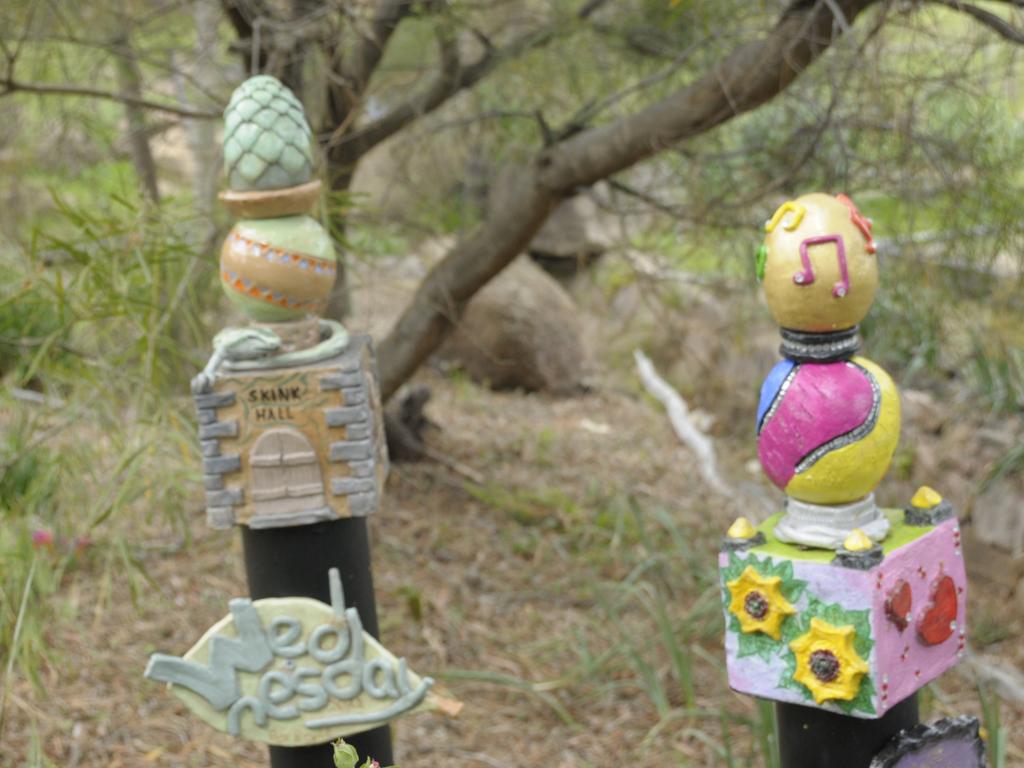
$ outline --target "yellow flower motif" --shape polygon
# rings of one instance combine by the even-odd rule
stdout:
[[[809,689],[818,705],[828,700],[851,700],[858,694],[863,676],[869,672],[869,666],[858,654],[854,648],[855,628],[851,625],[837,627],[817,618],[812,618],[809,631],[789,644],[796,656],[796,669],[794,679]]]
[[[748,565],[739,577],[726,583],[731,595],[729,611],[737,617],[744,633],[762,632],[779,641],[781,635],[781,626],[787,616],[794,614],[796,610],[784,597],[781,590],[781,577],[763,577],[752,566]]]

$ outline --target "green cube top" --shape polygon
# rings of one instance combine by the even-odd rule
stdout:
[[[764,543],[750,548],[748,551],[763,555],[769,555],[785,559],[827,563],[832,561],[836,555],[834,551],[827,549],[814,549],[780,541],[774,534],[775,525],[784,513],[779,513],[764,521],[757,529],[766,536]],[[884,514],[889,518],[891,526],[890,532],[881,543],[883,553],[885,556],[923,536],[932,530],[935,526],[913,526],[905,523],[903,509],[883,509]]]

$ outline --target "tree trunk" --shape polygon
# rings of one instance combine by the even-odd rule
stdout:
[[[768,101],[783,90],[840,36],[862,11],[878,0],[833,0],[824,3],[793,0],[776,25],[762,40],[744,43],[691,84],[631,116],[578,133],[540,152],[532,163],[499,179],[500,194],[483,223],[438,263],[421,284],[408,307],[379,347],[382,398],[389,399],[441,343],[456,323],[470,298],[519,254],[539,230],[557,202],[676,143],[701,134]]]
[[[212,247],[211,239],[214,234],[214,218],[221,163],[219,146],[216,140],[216,125],[213,120],[185,120],[186,138],[195,166],[192,184],[194,207],[203,223],[203,230],[197,239],[204,248]],[[211,66],[218,42],[217,33],[218,7],[215,0],[196,0],[193,10],[193,20],[196,30],[196,42],[194,50],[195,80],[205,91],[214,91],[216,86],[215,69]],[[192,105],[182,72],[174,66],[176,90],[180,103]]]
[[[446,337],[461,315],[470,298],[525,248],[561,198],[558,193],[539,184],[539,168],[535,164],[522,168],[508,168],[497,179],[489,208],[492,214],[473,234],[458,244],[422,281],[411,303],[379,347],[379,358],[382,398],[387,399],[405,382]]]
[[[160,199],[156,168],[151,149],[144,110],[136,103],[125,103],[125,111],[127,120],[128,138],[134,167],[143,191],[152,203],[159,203]],[[116,66],[120,90],[126,95],[136,100],[142,100],[142,80],[137,60],[132,49],[127,29],[123,29],[114,40],[113,45],[116,51]]]
[[[352,309],[350,288],[348,279],[345,259],[343,254],[339,254],[339,258],[335,282],[328,300],[325,317],[342,322],[350,315]],[[329,231],[332,237],[338,240],[343,238],[347,228],[347,223],[342,211],[328,211]],[[340,173],[332,175],[330,182],[331,194],[346,195],[349,191],[354,176],[350,173]]]

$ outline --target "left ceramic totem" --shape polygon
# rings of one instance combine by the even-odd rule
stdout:
[[[430,678],[419,678],[375,640],[377,627],[366,517],[378,508],[387,462],[372,343],[368,337],[350,335],[340,323],[320,318],[335,280],[337,263],[331,238],[310,213],[319,197],[320,182],[312,178],[313,138],[300,103],[289,89],[272,77],[258,75],[236,89],[225,112],[224,159],[230,189],[220,197],[239,219],[222,246],[219,276],[228,299],[251,320],[247,327],[223,329],[215,338],[213,356],[192,383],[204,466],[208,523],[217,528],[240,526],[251,598],[231,601],[229,615],[207,632],[183,658],[155,653],[145,674],[166,683],[204,721],[231,734],[270,743],[272,766],[331,765],[330,740],[344,735],[360,752],[386,764],[392,761],[388,720],[427,706],[451,711],[450,703],[433,694]]]
[[[769,373],[761,389],[756,428],[760,461],[768,478],[786,493],[785,509],[756,528],[742,517],[728,530],[719,559],[726,624],[725,643],[730,684],[735,690],[777,702],[781,757],[784,768],[981,768],[984,758],[976,720],[948,719],[932,726],[919,726],[916,692],[955,664],[965,648],[966,579],[958,523],[951,504],[930,488],[922,487],[902,510],[880,507],[873,492],[888,470],[899,438],[899,397],[893,381],[880,366],[859,354],[858,326],[871,307],[879,280],[871,223],[845,195],[809,194],[783,204],[768,222],[757,265],[769,308],[781,328],[783,358]]]
[[[320,182],[312,179],[311,133],[300,104],[291,91],[271,76],[252,77],[235,91],[225,113],[224,159],[230,188],[221,198],[239,218],[225,241],[220,255],[220,279],[227,298],[253,322],[249,327],[224,329],[214,340],[214,355],[193,384],[205,461],[208,521],[217,528],[240,524],[252,529],[278,528],[370,514],[376,509],[387,465],[370,339],[350,336],[339,323],[320,318],[335,280],[337,265],[331,237],[309,213],[319,196]]]

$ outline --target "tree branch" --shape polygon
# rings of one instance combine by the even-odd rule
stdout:
[[[388,113],[364,126],[358,127],[339,137],[335,142],[338,152],[348,164],[353,163],[378,144],[390,137],[418,118],[437,109],[458,93],[473,86],[503,62],[550,42],[555,36],[557,27],[553,25],[521,35],[498,50],[487,45],[485,52],[472,64],[461,64],[454,39],[447,48],[442,47],[441,66],[437,75],[425,90],[396,105]]]
[[[152,204],[160,202],[160,195],[156,164],[153,157],[147,125],[145,111],[136,104],[126,103],[127,133],[133,161],[138,179]],[[121,93],[134,100],[140,99],[142,92],[142,78],[137,58],[135,57],[129,32],[130,27],[127,21],[121,19],[123,28],[112,42],[117,52],[115,63]]]
[[[351,54],[346,57],[337,52],[337,43],[328,43],[326,47],[327,57],[338,70],[331,74],[327,94],[326,126],[321,132],[330,136],[325,145],[329,153],[338,145],[337,139],[349,131],[359,112],[358,108],[371,78],[382,58],[388,42],[400,22],[411,10],[413,0],[378,0],[375,12],[366,31],[357,28],[358,39]],[[343,169],[338,177],[349,178],[356,159],[345,152],[339,162],[336,149],[330,164]]]
[[[587,19],[602,7],[607,4],[609,0],[587,0],[581,7],[577,13],[577,17],[580,19]]]
[[[350,56],[346,57],[342,70],[343,75],[350,81],[356,94],[362,94],[381,59],[391,36],[401,21],[411,10],[413,0],[378,0],[376,9],[367,31],[359,31],[359,41],[354,45]]]
[[[410,304],[380,345],[378,358],[382,398],[386,400],[408,379],[448,335],[471,297],[525,248],[547,218],[558,199],[537,185],[535,168],[506,167],[497,180],[488,209],[492,212],[476,230],[455,246],[428,274],[420,284]]]
[[[955,0],[927,0],[932,3],[967,14],[980,23],[994,31],[1006,40],[1018,44],[1024,44],[1024,31],[1014,26],[996,14],[975,5]],[[1020,7],[1024,4],[1011,0],[1010,4],[1016,7]]]
[[[221,0],[221,7],[226,17],[234,29],[239,41],[250,40],[253,33],[253,20],[263,12],[253,0]]]
[[[542,184],[561,194],[571,193],[576,187],[589,185],[649,157],[670,145],[699,135],[740,114],[758,107],[782,91],[841,35],[830,4],[800,2],[792,5],[807,6],[798,11],[788,10],[769,35],[763,39],[743,44],[695,82],[631,116],[581,133],[554,147],[540,157]],[[836,0],[848,21],[878,0]]]
[[[0,79],[0,97],[20,92],[34,94],[94,98],[116,102],[145,109],[162,112],[186,118],[201,119],[221,119],[221,112],[197,110],[184,106],[155,101],[122,93],[87,87],[70,85],[58,85],[14,80],[9,74],[6,78]]]
[[[829,4],[796,0],[785,11],[777,24],[763,39],[741,45],[701,78],[668,97],[632,115],[605,126],[588,129],[540,152],[533,163],[506,168],[499,177],[488,217],[474,232],[454,247],[423,280],[408,307],[380,345],[379,356],[382,396],[387,400],[435,350],[456,323],[470,298],[525,248],[559,201],[579,189],[628,167],[673,144],[698,135],[771,99],[785,88],[842,34],[831,5],[839,7],[848,24],[878,0],[837,0]]]
[[[267,15],[267,11],[260,0],[221,0],[221,5],[223,12],[235,31],[237,38],[236,44],[231,47],[241,57],[244,71],[249,72],[253,57],[252,48],[254,43],[255,27],[255,20]],[[268,56],[266,50],[262,48],[256,54],[259,71],[263,71],[266,65]]]

